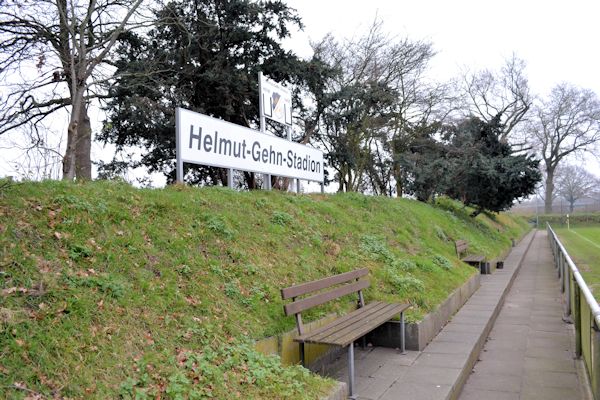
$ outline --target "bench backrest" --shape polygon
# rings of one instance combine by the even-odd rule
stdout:
[[[369,280],[360,278],[368,275],[368,268],[364,268],[325,278],[292,286],[287,288],[281,289],[281,295],[283,300],[292,299],[292,302],[284,305],[284,309],[285,315],[295,315],[299,334],[303,334],[303,330],[301,316],[300,312],[349,294],[357,292],[359,299],[359,306],[364,306],[364,302],[362,294],[362,290],[369,286]],[[319,291],[319,293],[298,299],[299,297]],[[331,288],[331,290],[323,290]]]
[[[457,257],[460,258],[462,253],[463,254],[466,253],[468,250],[468,242],[465,240],[457,240],[455,242]]]

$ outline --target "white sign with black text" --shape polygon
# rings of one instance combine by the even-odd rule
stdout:
[[[319,182],[324,182],[324,169],[323,152],[317,149],[269,135],[244,127],[181,108],[177,108],[176,117],[176,134],[178,163],[185,162],[269,174]]]

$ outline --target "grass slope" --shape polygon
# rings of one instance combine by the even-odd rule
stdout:
[[[294,317],[283,317],[279,288],[366,266],[371,269],[372,287],[365,292],[366,299],[407,300],[414,304],[409,318],[414,320],[431,310],[476,271],[455,259],[453,239],[468,239],[473,252],[496,256],[527,229],[526,223],[501,214],[492,220],[482,215],[474,220],[456,203],[444,199],[435,207],[414,201],[352,194],[300,196],[276,192],[237,192],[220,188],[199,189],[176,186],[160,190],[138,189],[116,182],[69,183],[46,182],[14,184],[0,191],[0,398],[23,398],[36,392],[48,397],[89,398],[319,398],[333,383],[297,367],[283,367],[277,358],[264,356],[253,350],[252,341],[294,328]],[[351,307],[355,299],[347,299],[306,315],[306,321]]]

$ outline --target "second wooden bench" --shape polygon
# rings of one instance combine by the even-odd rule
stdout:
[[[460,260],[468,264],[478,268],[482,274],[490,274],[489,264],[486,260],[486,256],[482,255],[467,254],[469,246],[467,240],[456,240],[455,244],[457,256]]]

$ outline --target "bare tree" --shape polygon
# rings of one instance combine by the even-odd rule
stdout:
[[[437,114],[440,102],[445,96],[442,85],[428,85],[423,77],[430,60],[436,54],[431,43],[407,38],[393,37],[385,33],[381,21],[375,20],[366,35],[339,42],[330,35],[312,46],[316,57],[339,72],[325,82],[327,96],[322,96],[320,120],[312,126],[319,126],[322,144],[328,152],[330,165],[335,169],[340,191],[366,190],[381,194],[402,194],[400,166],[397,155],[407,146],[415,126]]]
[[[99,84],[108,81],[111,74],[105,63],[119,36],[135,26],[139,26],[139,18],[134,17],[143,0],[14,0],[9,2],[0,2],[0,70],[1,94],[0,111],[0,134],[16,129],[39,124],[58,110],[68,107],[70,115],[67,133],[66,150],[62,160],[63,179],[91,179],[91,127],[88,112],[89,101],[104,96]]]
[[[568,165],[563,168],[559,168],[556,172],[555,178],[556,180],[556,188],[559,195],[569,202],[570,213],[572,213],[574,209],[574,203],[580,199],[591,195],[593,191],[598,185],[598,179],[582,167]]]
[[[532,144],[539,152],[543,160],[546,177],[545,192],[545,212],[549,214],[552,210],[552,202],[554,195],[554,180],[556,171],[562,160],[569,156],[577,155],[595,145],[600,139],[600,102],[596,94],[592,91],[575,87],[569,84],[563,83],[553,88],[548,99],[535,107],[532,119],[527,128]]]
[[[11,135],[3,135],[0,150],[10,151],[5,163],[12,168],[17,178],[27,180],[60,179],[61,174],[62,154],[58,151],[62,137],[59,133],[53,132],[45,126],[41,124],[35,125],[31,124],[23,135],[16,139],[12,138]]]
[[[523,120],[530,109],[533,102],[525,72],[525,62],[514,55],[507,59],[499,72],[486,69],[474,73],[464,72],[462,79],[462,90],[467,103],[466,108],[471,115],[476,115],[485,122],[489,122],[497,116],[501,116],[500,122],[503,126],[499,139],[505,142],[514,135],[515,127]]]

